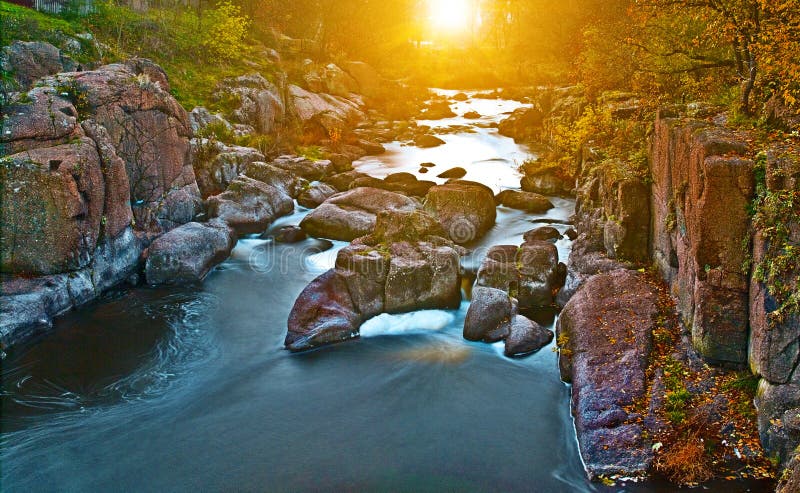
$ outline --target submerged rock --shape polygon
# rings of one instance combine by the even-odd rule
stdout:
[[[593,479],[601,475],[614,475],[635,476],[646,472],[652,463],[653,453],[650,441],[643,436],[644,430],[637,420],[637,415],[631,415],[624,409],[646,396],[646,372],[652,344],[652,334],[658,315],[657,294],[641,275],[633,271],[618,270],[610,273],[596,275],[587,281],[566,305],[557,323],[560,351],[559,363],[562,379],[572,383],[572,405],[581,453],[587,471]]]

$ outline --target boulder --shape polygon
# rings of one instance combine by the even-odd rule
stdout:
[[[327,94],[312,93],[294,85],[289,85],[289,97],[293,114],[307,130],[316,131],[324,138],[328,138],[331,133],[351,127],[351,122],[358,121],[364,118],[363,112],[358,104],[344,98]]]
[[[505,291],[518,300],[521,309],[539,308],[551,305],[554,300],[554,295],[563,284],[566,267],[558,262],[558,253],[554,244],[544,241],[530,241],[519,247],[512,245],[502,245],[491,247],[477,272],[477,285],[496,288]]]
[[[323,183],[313,183],[299,194],[297,198],[298,204],[304,207],[311,209],[315,208],[337,193],[339,192],[331,186]]]
[[[418,241],[427,239],[432,236],[444,238],[446,234],[436,219],[422,210],[387,210],[377,212],[375,229],[372,235],[377,242],[389,243],[399,241]]]
[[[459,167],[454,167],[443,172],[436,176],[439,178],[450,179],[456,179],[463,178],[467,173],[466,169]]]
[[[272,186],[281,190],[291,197],[296,197],[305,186],[306,184],[305,180],[297,178],[293,173],[282,168],[277,167],[271,164],[256,161],[249,164],[244,171],[245,176]]]
[[[369,98],[380,98],[384,96],[392,84],[381,76],[374,68],[363,62],[352,61],[343,63],[342,67],[356,82],[358,86],[357,92]]]
[[[750,240],[750,217],[747,211],[755,192],[754,163],[742,157],[748,154],[748,141],[730,129],[712,126],[707,121],[659,118],[656,122],[651,151],[652,173],[652,249],[654,261],[678,298],[678,308],[685,323],[691,328],[693,345],[705,359],[720,362],[745,363],[747,359],[749,304],[748,296],[749,280],[742,267],[749,253],[741,246]]]
[[[410,196],[422,197],[426,195],[431,188],[437,184],[431,181],[419,180],[410,175],[414,179],[403,180],[393,179],[391,175],[383,180],[369,176],[364,176],[356,178],[351,185],[353,187],[366,187],[377,188],[395,192]]]
[[[191,130],[187,113],[169,92],[170,88],[166,74],[160,67],[145,59],[133,59],[125,62],[106,65],[94,70],[59,74],[43,80],[45,86],[53,87],[72,102],[77,111],[76,116],[81,119],[91,116],[94,121],[105,128],[117,154],[125,163],[130,186],[130,194],[137,229],[153,232],[163,232],[190,221],[200,210],[202,204],[193,169],[189,141]]]
[[[342,249],[337,256],[336,267],[314,280],[297,299],[289,317],[286,347],[292,351],[299,351],[358,337],[360,324],[366,319],[384,312],[399,312],[432,308],[452,309],[460,306],[460,280],[459,255],[450,245],[427,242],[412,242],[398,241],[387,245],[382,243],[374,246],[356,243]]]
[[[223,106],[231,106],[230,115],[232,121],[242,124],[252,125],[260,134],[271,134],[285,121],[286,107],[280,89],[275,85],[257,73],[224,79],[214,94],[214,98]]]
[[[528,355],[539,350],[550,343],[554,339],[554,334],[537,323],[521,315],[515,315],[512,319],[510,325],[509,333],[505,340],[504,355],[511,357],[519,357]]]
[[[503,339],[509,334],[512,318],[515,314],[515,308],[507,292],[495,288],[475,287],[472,292],[472,300],[465,319],[463,334],[465,339],[473,341],[495,342]]]
[[[200,282],[213,267],[228,257],[236,242],[235,234],[223,221],[214,220],[204,224],[194,222],[188,223],[172,230],[156,239],[146,251],[145,275],[147,282],[152,285],[169,284],[180,284]]]
[[[620,270],[594,276],[585,283],[566,305],[557,323],[560,351],[559,363],[562,379],[572,383],[572,406],[581,454],[587,471],[592,478],[615,475],[635,476],[648,472],[653,458],[652,445],[644,435],[636,415],[630,415],[626,409],[638,400],[645,398],[647,393],[646,374],[652,343],[652,334],[658,315],[658,297],[654,288],[640,275],[632,271]]]
[[[512,208],[534,213],[542,213],[554,207],[550,200],[546,197],[537,193],[523,191],[505,190],[496,195],[495,201],[499,204]]]
[[[466,113],[462,116],[466,119],[479,119],[483,116],[482,115],[476,111],[470,111]]]
[[[0,68],[14,80],[17,87],[13,89],[26,91],[33,86],[35,82],[43,77],[61,72],[72,72],[79,68],[78,64],[73,61],[68,55],[49,43],[37,41],[15,41],[8,46],[4,46],[0,52]]]
[[[554,196],[560,196],[569,195],[573,187],[570,183],[553,171],[546,170],[534,173],[526,174],[521,180],[521,187],[523,191],[545,195]]]
[[[0,214],[2,227],[0,237],[2,271],[37,275],[52,274],[79,269],[88,266],[102,231],[106,197],[106,185],[102,169],[103,164],[94,141],[85,136],[74,143],[36,149],[4,158],[0,163],[3,204]],[[128,194],[118,188],[113,191],[123,193],[121,198],[108,197],[113,202],[118,203]],[[126,203],[127,219],[130,224],[130,207]]]
[[[464,102],[462,101],[467,101],[469,98],[466,93],[461,92],[456,94],[451,98],[455,101]]]
[[[287,155],[278,157],[270,163],[274,166],[288,171],[295,176],[311,181],[316,181],[321,180],[334,173],[334,167],[331,161],[327,160],[314,160],[299,156],[293,156]]]
[[[191,143],[194,169],[198,186],[203,198],[219,194],[252,163],[257,161],[263,162],[265,158],[261,152],[253,148],[227,145],[220,142],[207,139],[193,139]]]
[[[549,226],[544,226],[527,231],[523,236],[523,240],[526,242],[539,241],[555,241],[563,237],[557,229]]]
[[[507,118],[499,123],[498,130],[501,135],[513,138],[517,141],[527,141],[537,138],[541,132],[544,119],[544,115],[542,111],[535,107],[518,108]]]
[[[385,311],[392,313],[424,309],[455,309],[460,305],[461,297],[460,284],[461,280],[460,273],[459,254],[450,246],[424,242],[415,243],[396,242],[389,245],[390,259],[389,268],[386,279],[385,298]]]
[[[22,151],[68,143],[72,140],[82,136],[79,120],[80,116],[76,107],[53,86],[35,87],[25,95],[14,98],[3,108],[2,129],[0,133],[0,154],[5,155],[17,153]]]
[[[291,213],[294,209],[294,201],[284,190],[245,176],[240,176],[231,183],[226,191],[207,200],[208,216],[220,218],[239,234],[258,233],[262,232],[277,218]]]
[[[780,475],[780,480],[776,489],[776,493],[792,493],[800,491],[800,454],[794,453],[792,458],[789,462],[784,473]]]
[[[339,191],[342,192],[346,191],[354,187],[353,183],[360,178],[368,178],[369,176],[363,173],[356,171],[346,171],[348,172],[338,173],[328,177],[324,181],[331,185]]]
[[[353,303],[345,281],[335,270],[331,269],[314,280],[305,288],[295,302],[288,319],[288,331],[285,340],[285,347],[293,352],[306,350],[321,346],[335,343],[358,337],[358,331],[363,318]]]
[[[350,94],[358,91],[359,85],[355,79],[335,64],[331,63],[321,67],[311,66],[304,76],[304,81],[308,89],[313,92],[320,93],[325,93],[346,98],[350,96]]]
[[[422,135],[414,138],[414,143],[417,147],[426,148],[438,147],[446,143],[445,141],[438,137],[431,135]]]
[[[423,109],[420,115],[420,119],[431,120],[437,120],[447,118],[451,118],[457,116],[451,109],[450,104],[447,100],[433,100],[435,101],[428,102]]]
[[[297,226],[285,226],[280,228],[272,234],[266,235],[262,235],[262,239],[272,238],[279,243],[296,243],[306,240],[307,236],[303,230]]]
[[[459,244],[467,243],[480,238],[494,225],[496,217],[493,191],[484,185],[474,182],[459,180],[454,180],[443,185],[431,187],[425,199],[425,210],[437,217],[451,240]]]
[[[212,113],[204,107],[195,107],[189,114],[190,126],[195,137],[204,136],[208,137],[208,127],[223,129],[226,131],[233,132],[234,126],[224,118],[221,113]]]
[[[764,379],[760,380],[755,400],[755,405],[758,412],[757,420],[761,444],[770,457],[776,458],[784,467],[800,445],[800,418],[797,417],[800,412],[800,383],[796,378],[786,384],[772,384]]]
[[[372,188],[358,187],[331,197],[304,218],[300,225],[307,234],[316,237],[346,241],[351,241],[356,238],[371,233],[375,227],[377,213],[381,211],[390,210],[412,211],[418,208],[417,202],[403,195],[379,189]]]

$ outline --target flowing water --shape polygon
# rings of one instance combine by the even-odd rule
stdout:
[[[202,286],[165,289],[135,289],[110,293],[103,299],[56,320],[54,332],[11,353],[2,363],[2,450],[0,454],[0,489],[5,492],[58,491],[259,491],[279,492],[348,491],[583,492],[603,489],[585,480],[569,410],[569,388],[560,382],[552,345],[525,359],[505,359],[501,345],[470,343],[460,336],[468,303],[457,310],[434,310],[373,318],[362,327],[362,339],[295,356],[282,349],[287,317],[296,297],[310,280],[332,266],[336,253],[345,243],[310,240],[291,246],[253,238],[240,240],[231,258],[209,275]],[[391,171],[415,171],[423,160],[437,163],[436,171],[456,164],[468,169],[468,177],[498,189],[519,186],[515,162],[525,158],[527,150],[489,128],[473,127],[473,131],[442,135],[447,145],[425,151],[393,142],[386,155],[361,161],[357,168],[380,177]],[[555,198],[556,208],[540,216],[499,208],[498,223],[464,263],[474,268],[488,245],[519,242],[523,233],[545,218],[564,220],[572,214],[574,202]],[[437,126],[491,123],[520,104],[509,101],[475,100],[453,105],[459,114],[474,108],[486,117],[476,121],[455,118],[431,123]],[[305,212],[279,220],[272,228],[299,223]],[[636,491],[672,491],[652,482]],[[567,240],[557,243],[563,261],[570,250]],[[541,321],[552,325],[553,315]]]

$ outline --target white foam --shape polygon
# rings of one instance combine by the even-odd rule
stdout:
[[[362,325],[360,331],[361,337],[371,337],[385,335],[397,335],[415,333],[422,333],[442,330],[454,321],[455,317],[452,313],[441,310],[426,310],[402,314],[381,314],[370,319]]]

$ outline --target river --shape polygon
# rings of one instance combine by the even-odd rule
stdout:
[[[12,351],[2,363],[2,440],[0,486],[3,492],[60,491],[254,491],[287,492],[342,491],[586,492],[606,489],[586,481],[569,412],[569,388],[560,381],[552,345],[525,359],[504,358],[502,345],[466,342],[461,335],[467,302],[458,310],[437,310],[378,317],[365,323],[359,340],[296,356],[282,349],[287,317],[295,299],[308,282],[331,266],[342,243],[327,244],[314,240],[286,246],[254,237],[240,240],[230,259],[213,271],[202,286],[165,289],[136,288],[111,292],[101,300],[57,319],[53,333]],[[387,145],[387,154],[358,161],[357,169],[381,177],[391,172],[409,171],[426,178],[457,164],[468,170],[467,177],[498,189],[519,187],[516,165],[528,156],[528,151],[488,126],[521,104],[512,101],[472,99],[452,105],[459,115],[474,109],[485,116],[475,121],[459,117],[428,123],[435,133],[450,125],[468,125],[470,129],[441,135],[447,144],[429,150],[396,143]],[[537,216],[499,207],[497,224],[464,262],[473,269],[488,245],[521,242],[522,234],[547,219],[565,220],[573,213],[574,201],[554,198],[555,209]],[[271,228],[300,223],[304,211],[277,221]],[[635,491],[672,491],[662,484],[639,485]],[[420,162],[438,163],[427,175],[417,173]],[[569,253],[568,239],[557,243],[563,261]],[[539,320],[553,327],[553,314]]]

